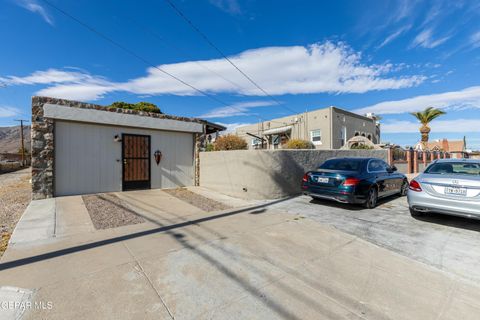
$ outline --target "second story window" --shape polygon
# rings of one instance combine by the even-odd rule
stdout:
[[[321,143],[321,130],[319,129],[315,130],[310,131],[310,137],[312,142],[315,143]]]

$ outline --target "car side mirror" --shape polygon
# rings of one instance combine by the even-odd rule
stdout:
[[[396,166],[393,165],[387,169],[387,172],[391,173],[396,171],[398,170]]]

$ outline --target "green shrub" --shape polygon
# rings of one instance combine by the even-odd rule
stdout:
[[[210,143],[209,142],[206,146],[205,151],[210,152],[210,151],[214,151],[214,144]]]
[[[364,144],[360,144],[356,143],[358,144],[354,144],[349,148],[352,149],[360,149],[369,150],[374,149],[374,147]]]
[[[291,139],[281,148],[286,149],[314,149],[315,147],[312,142],[306,140],[296,139]]]
[[[111,108],[116,108],[133,110],[149,112],[154,113],[162,113],[160,109],[154,104],[146,102],[140,102],[133,104],[134,103],[118,102],[114,102],[108,107]]]
[[[233,134],[230,134],[218,137],[214,143],[214,151],[233,150],[245,150],[248,148],[248,144],[244,139]]]

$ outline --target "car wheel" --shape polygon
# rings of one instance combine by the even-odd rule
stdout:
[[[411,216],[414,217],[420,217],[425,215],[425,213],[423,212],[417,211],[412,208],[409,208]]]
[[[377,188],[373,187],[371,188],[370,188],[367,195],[367,199],[364,205],[366,208],[371,209],[375,208],[377,204],[378,196]]]
[[[409,185],[409,184],[407,180],[404,180],[401,187],[400,192],[400,196],[406,196],[408,191]]]

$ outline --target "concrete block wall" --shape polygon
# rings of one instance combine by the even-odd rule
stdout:
[[[301,179],[306,171],[312,170],[329,158],[340,157],[375,157],[388,161],[388,150],[239,150],[235,151],[200,152],[200,185],[229,195],[245,199],[274,199],[299,194]]]

